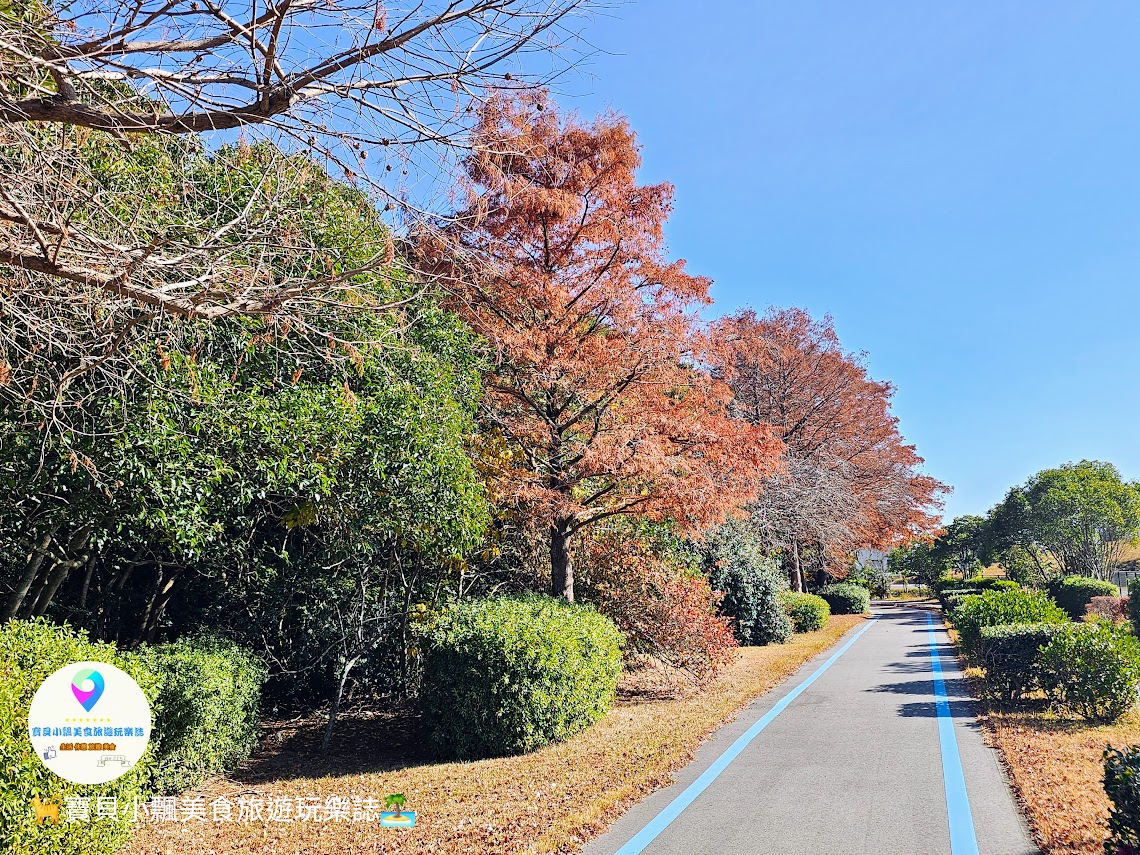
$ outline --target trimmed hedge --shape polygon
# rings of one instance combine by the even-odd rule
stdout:
[[[90,821],[37,826],[29,803],[34,796],[63,805],[66,797],[115,797],[121,807],[146,798],[155,758],[153,749],[147,751],[131,771],[112,782],[99,785],[75,785],[51,773],[35,756],[28,737],[28,712],[33,696],[45,678],[63,666],[80,661],[95,661],[113,664],[133,677],[153,704],[159,690],[160,677],[138,658],[121,654],[113,645],[89,641],[86,633],[39,618],[31,621],[10,621],[0,627],[0,767],[5,771],[0,777],[0,840],[5,846],[4,852],[16,855],[112,855],[126,843],[131,829],[131,812],[121,810],[117,817],[97,817],[92,809]]]
[[[1113,804],[1108,823],[1110,835],[1104,846],[1105,855],[1134,855],[1140,851],[1140,745],[1115,749],[1110,746],[1104,751],[1104,785],[1106,793]]]
[[[203,635],[144,649],[139,653],[147,665],[161,677],[162,686],[155,704],[154,751],[157,757],[153,784],[161,793],[174,793],[195,786],[207,778],[233,769],[250,755],[258,740],[260,690],[267,676],[264,667],[253,655],[229,641]]]
[[[1129,619],[1133,629],[1134,634],[1140,637],[1140,577],[1129,580],[1127,603],[1126,607]]]
[[[839,583],[826,586],[818,592],[819,596],[827,602],[833,615],[851,614],[862,614],[869,611],[870,601],[870,592],[862,586],[844,583]]]
[[[1001,703],[1016,703],[1028,692],[1041,687],[1039,662],[1041,649],[1050,642],[1062,624],[1032,623],[1007,625],[985,626],[980,629],[976,659],[985,671],[985,679],[982,685],[984,694]]]
[[[623,637],[611,621],[588,606],[571,604],[551,597],[535,595],[462,601],[444,612],[424,633],[425,664],[421,697],[424,721],[431,744],[445,755],[465,759],[524,753],[577,733],[602,717],[612,705],[621,668]]]
[[[979,586],[982,590],[1018,590],[1022,587],[1016,581],[1000,578],[985,578]]]
[[[823,629],[828,622],[831,612],[830,607],[824,598],[815,595],[784,590],[779,593],[780,604],[791,621],[795,633],[811,632]]]
[[[1079,576],[1069,576],[1049,585],[1048,591],[1060,607],[1075,621],[1081,620],[1085,613],[1087,605],[1093,597],[1118,595],[1118,588],[1110,582]]]
[[[963,649],[970,656],[976,655],[982,627],[1010,624],[1041,623],[1067,623],[1067,615],[1041,591],[1013,590],[993,590],[963,599],[954,609],[951,616],[952,621],[959,634]]]
[[[933,590],[944,611],[951,612],[955,596],[960,601],[963,596],[969,594],[978,594],[988,591],[1018,591],[1021,586],[1011,579],[1001,579],[993,577],[976,576],[968,579],[948,579],[944,577],[935,583]]]
[[[947,616],[952,619],[953,612],[959,604],[967,598],[980,595],[982,592],[976,589],[963,589],[961,590],[951,590],[941,595],[940,599],[943,609]]]
[[[944,593],[954,590],[963,589],[980,589],[983,583],[986,581],[984,577],[978,576],[965,579],[960,579],[944,576],[930,586],[935,595],[940,596]]]
[[[1140,642],[1126,628],[1104,621],[1089,624],[1068,624],[1060,628],[1040,654],[1042,682],[1057,706],[1091,721],[1114,721],[1135,706],[1140,685]]]

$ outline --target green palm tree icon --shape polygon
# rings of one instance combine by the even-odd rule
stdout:
[[[397,793],[388,795],[385,801],[385,807],[388,808],[395,806],[395,814],[394,819],[401,819],[401,808],[406,802],[405,795]]]

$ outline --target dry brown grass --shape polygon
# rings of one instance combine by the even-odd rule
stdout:
[[[400,831],[365,822],[218,823],[199,821],[142,824],[125,855],[193,855],[359,853],[527,853],[571,852],[600,832],[640,797],[670,782],[672,772],[684,765],[711,731],[865,619],[859,616],[834,616],[824,631],[796,636],[788,645],[742,649],[740,656],[703,691],[671,700],[626,700],[584,734],[525,756],[466,763],[429,763],[413,744],[385,754],[383,737],[346,734],[357,745],[340,758],[316,764],[309,755],[262,757],[234,780],[221,781],[196,791],[208,801],[220,795],[236,800],[238,793],[255,793],[267,801],[275,797],[384,796],[395,791],[407,795],[406,809],[418,811],[416,828]],[[407,735],[396,726],[390,742],[399,745]]]
[[[1118,558],[1119,563],[1123,563],[1131,561],[1136,561],[1140,560],[1140,542],[1130,542],[1122,546],[1122,550]]]
[[[1041,712],[1019,713],[991,713],[984,718],[986,729],[1004,757],[1012,780],[1038,843],[1048,855],[1101,855],[1103,841],[1107,835],[1108,800],[1103,788],[1103,751],[1108,744],[1118,746],[1140,743],[1140,715],[1133,713],[1113,725],[1090,726],[1082,722],[1060,719]]]

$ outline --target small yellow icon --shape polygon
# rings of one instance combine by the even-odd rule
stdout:
[[[35,811],[36,817],[36,825],[46,824],[49,820],[51,824],[59,825],[59,804],[55,801],[42,801],[39,796],[35,796],[31,801],[31,805]]]

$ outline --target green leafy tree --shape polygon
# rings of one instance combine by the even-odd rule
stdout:
[[[955,518],[940,536],[934,541],[933,552],[935,559],[948,569],[959,574],[964,578],[981,569],[979,558],[984,546],[985,520],[981,516],[965,515]]]
[[[131,378],[112,393],[96,372],[79,372],[72,381],[70,400],[82,402],[61,430],[44,430],[38,414],[12,395],[0,395],[0,421],[6,440],[0,447],[0,602],[8,616],[52,615],[88,627],[100,637],[128,644],[174,636],[205,623],[260,651],[271,664],[270,692],[288,693],[291,703],[324,694],[336,704],[354,675],[403,691],[413,674],[408,614],[415,604],[449,597],[455,566],[480,537],[487,515],[483,487],[466,451],[480,388],[471,331],[405,278],[396,259],[384,270],[359,263],[392,238],[367,198],[298,160],[286,187],[294,227],[323,248],[310,256],[283,247],[272,250],[273,268],[319,264],[373,298],[352,309],[330,304],[302,317],[170,321],[159,336],[125,343]],[[215,197],[239,205],[257,194],[264,160],[282,160],[279,152],[263,147],[225,149],[196,165],[196,174]],[[52,377],[68,373],[68,356],[58,354]],[[387,657],[399,667],[374,664]]]
[[[909,582],[929,586],[934,584],[943,574],[943,565],[935,557],[932,543],[927,541],[917,541],[910,544],[899,547],[892,551],[888,560],[889,567]]]
[[[1014,554],[1019,560],[1032,562],[1044,578],[1067,575],[1081,575],[1105,579],[1128,543],[1135,541],[1140,530],[1140,487],[1134,482],[1125,482],[1113,464],[1088,460],[1038,472],[1023,486],[1013,488],[989,516],[989,549],[992,554]]]
[[[977,516],[966,515],[957,517],[933,541],[918,541],[895,550],[890,556],[889,565],[895,571],[922,584],[931,585],[944,575],[955,573],[965,578],[982,568],[979,559],[983,552],[986,542],[986,520]]]

